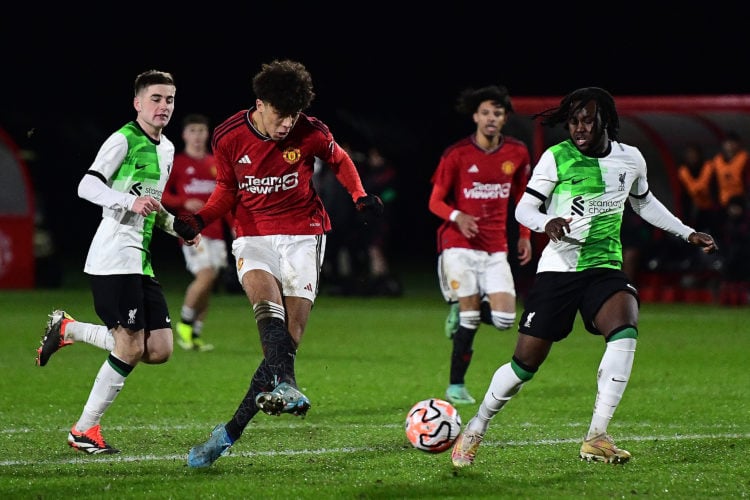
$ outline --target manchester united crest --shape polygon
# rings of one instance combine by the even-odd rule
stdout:
[[[508,175],[512,174],[514,170],[514,164],[510,161],[507,161],[503,162],[502,167],[501,166],[503,173],[504,173]]]
[[[299,161],[301,154],[300,150],[297,148],[292,149],[288,149],[284,151],[282,155],[285,161],[290,164],[293,164]]]

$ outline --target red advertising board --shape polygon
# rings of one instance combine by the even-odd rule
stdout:
[[[34,288],[35,259],[34,252],[34,202],[29,175],[15,144],[4,131],[0,128],[0,289],[21,288]]]

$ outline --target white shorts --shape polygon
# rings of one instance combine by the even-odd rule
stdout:
[[[326,240],[326,235],[276,235],[240,237],[233,242],[232,252],[236,259],[236,268],[238,279],[242,284],[242,275],[251,270],[263,270],[273,275],[282,284],[282,295],[287,296],[302,297],[314,302],[319,290],[320,271],[324,256]]]
[[[438,257],[438,277],[442,294],[446,302],[456,302],[459,297],[465,297],[477,294],[482,295],[501,292],[509,293],[515,297],[515,289],[513,277],[507,257],[507,252],[498,252],[489,254],[486,252],[462,248],[450,248],[444,250]]]
[[[201,270],[208,268],[212,268],[218,270],[227,266],[227,247],[226,243],[223,239],[201,238],[200,244],[192,246],[182,245],[182,249],[186,264],[187,269],[194,275]]]

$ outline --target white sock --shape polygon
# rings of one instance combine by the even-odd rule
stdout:
[[[459,314],[460,322],[460,326],[466,328],[470,330],[477,330],[481,322],[481,315],[480,311],[461,311]]]
[[[523,385],[523,381],[516,375],[512,368],[510,363],[507,363],[496,370],[491,381],[490,385],[474,418],[472,418],[467,426],[468,430],[485,434],[491,420],[515,394],[517,394]]]
[[[115,341],[114,337],[111,331],[104,326],[100,325],[76,321],[66,323],[64,337],[67,340],[72,340],[76,342],[84,342],[95,346],[110,352],[114,349]]]
[[[510,328],[514,325],[516,317],[516,312],[510,312],[492,311],[491,315],[492,317],[493,324],[497,329],[501,330],[505,330]]]
[[[198,336],[201,334],[203,326],[203,322],[199,320],[195,320],[193,324],[193,334],[194,336]]]
[[[632,369],[637,340],[629,337],[609,342],[599,366],[597,378],[598,388],[592,419],[586,438],[587,439],[606,432],[609,423],[619,403],[626,388]]]
[[[192,308],[182,304],[181,311],[181,320],[189,323],[195,320],[196,314],[196,309]]]
[[[82,413],[78,421],[75,425],[75,429],[81,433],[98,424],[107,408],[111,405],[124,385],[126,377],[117,372],[110,364],[107,359],[98,372],[89,396]]]

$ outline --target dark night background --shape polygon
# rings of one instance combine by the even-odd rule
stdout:
[[[112,4],[100,10],[67,4],[45,11],[43,17],[32,12],[4,15],[0,22],[3,59],[0,125],[24,152],[38,199],[61,255],[80,268],[102,211],[77,197],[75,188],[105,137],[136,116],[131,104],[134,75],[152,67],[174,73],[177,85],[175,115],[164,133],[180,148],[180,119],[189,112],[203,112],[215,123],[254,102],[250,81],[262,63],[278,58],[294,58],[306,64],[314,79],[316,98],[307,113],[326,121],[339,141],[376,144],[399,167],[400,189],[393,261],[434,267],[434,231],[439,221],[427,210],[431,175],[445,146],[473,130],[473,123],[452,110],[459,90],[500,82],[508,87],[512,96],[560,96],[580,86],[602,86],[617,96],[640,95],[745,94],[749,93],[747,16],[722,3],[703,4],[699,10],[660,5],[660,15],[636,3],[597,3],[594,11],[584,10],[583,4],[570,2],[522,7],[505,3],[462,3],[411,5],[409,14],[394,3],[339,4],[274,2],[267,7],[228,8],[217,2],[190,13],[186,5],[150,4]]]

